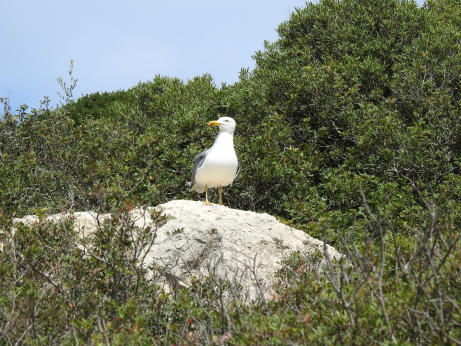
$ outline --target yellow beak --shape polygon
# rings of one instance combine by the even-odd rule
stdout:
[[[218,126],[222,124],[217,121],[211,121],[210,123],[209,121],[209,126]]]

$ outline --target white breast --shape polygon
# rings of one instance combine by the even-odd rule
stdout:
[[[220,132],[215,142],[208,153],[201,167],[196,171],[195,181],[200,184],[210,188],[230,185],[233,181],[237,172],[238,162],[233,145],[233,134],[224,132]]]

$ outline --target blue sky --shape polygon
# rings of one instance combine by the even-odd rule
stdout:
[[[74,94],[75,98],[87,93],[127,89],[142,81],[150,80],[157,74],[180,78],[184,80],[209,72],[218,86],[223,82],[230,84],[236,82],[241,68],[254,68],[254,63],[251,57],[255,51],[262,49],[264,40],[273,41],[277,39],[276,27],[289,18],[290,11],[305,4],[305,0],[249,0],[243,1],[197,0],[193,1],[179,0],[162,1],[152,0],[109,1],[105,0],[15,0],[2,2],[2,18],[0,22],[2,54],[0,54],[0,97],[10,97],[10,103],[13,110],[25,103],[30,107],[38,108],[42,96],[50,96],[53,106],[59,102],[57,77],[61,76],[67,82],[70,59],[74,60],[74,77],[78,79]],[[424,0],[416,0],[421,5]]]

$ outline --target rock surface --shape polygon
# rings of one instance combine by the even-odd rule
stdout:
[[[50,215],[46,217],[46,221],[57,222],[61,221],[64,218],[68,218],[72,216],[74,220],[74,228],[80,232],[81,236],[88,236],[95,232],[98,228],[98,224],[97,213],[91,211],[87,212],[75,212],[70,215],[68,214],[58,214]],[[21,218],[13,218],[13,225],[21,222],[27,225],[31,225],[39,222],[39,217],[35,215],[28,215]],[[102,223],[106,219],[110,218],[110,214],[99,215],[99,223]]]
[[[282,267],[282,260],[297,250],[304,255],[319,253],[323,258],[324,246],[322,241],[313,238],[302,231],[291,228],[277,221],[273,216],[234,209],[217,205],[204,205],[200,202],[183,200],[175,200],[157,207],[170,217],[162,227],[158,228],[155,244],[148,253],[146,262],[149,266],[154,262],[163,274],[163,282],[167,289],[172,286],[189,286],[193,277],[208,276],[213,273],[216,278],[224,279],[240,285],[246,298],[252,300],[267,294],[272,285],[276,271]],[[97,230],[96,213],[88,212],[72,213],[75,220],[74,227],[86,237]],[[136,227],[143,228],[152,224],[151,216],[139,209],[134,209],[130,213]],[[27,216],[21,219],[13,219],[14,223],[20,222],[31,223],[39,219],[34,216]],[[341,255],[332,247],[326,246],[330,258],[339,259]],[[58,221],[64,215],[59,214],[49,216],[47,220]],[[107,214],[99,216],[99,220],[111,217]]]

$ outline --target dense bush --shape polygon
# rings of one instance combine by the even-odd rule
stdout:
[[[145,252],[155,241],[156,229],[166,220],[160,213],[154,213],[155,226],[144,230],[138,229],[129,217],[130,203],[114,212],[112,219],[100,224],[93,236],[84,238],[73,230],[71,222],[54,224],[43,221],[28,227],[18,223],[13,234],[10,215],[2,214],[0,220],[2,249],[0,256],[0,344],[51,345],[83,344],[98,345],[204,345],[229,343],[235,345],[278,345],[397,344],[401,345],[458,344],[461,337],[461,251],[452,216],[445,210],[438,210],[432,200],[421,199],[431,216],[409,227],[414,239],[403,237],[396,229],[390,216],[371,209],[364,198],[366,224],[362,229],[364,241],[358,244],[350,244],[351,233],[336,230],[342,239],[341,251],[348,257],[336,264],[327,259],[325,273],[320,272],[317,259],[296,252],[284,264],[278,275],[278,283],[273,292],[259,294],[259,304],[244,304],[238,300],[239,288],[234,282],[220,280],[213,276],[195,279],[188,289],[175,288],[167,295],[156,286],[158,276],[153,265],[144,261]],[[154,271],[154,275],[146,275],[147,268]]]
[[[312,4],[292,15],[290,20],[279,26],[280,39],[255,55],[257,68],[239,83],[230,88],[225,97],[227,115],[248,114],[248,119],[257,126],[244,126],[248,156],[246,164],[248,184],[270,192],[267,201],[255,206],[276,213],[283,209],[299,225],[307,227],[309,222],[316,222],[322,214],[338,216],[343,220],[351,209],[357,210],[361,204],[357,188],[361,184],[372,204],[383,205],[382,197],[389,198],[388,208],[397,209],[399,214],[409,212],[418,202],[405,186],[418,183],[437,188],[440,184],[459,177],[460,82],[459,3],[452,1],[435,1],[420,9],[412,2],[385,1],[325,1],[316,6]],[[261,176],[265,177],[264,185],[257,186]]]
[[[0,124],[0,206],[6,230],[9,216],[82,210],[116,211],[127,203],[153,205],[179,198],[195,198],[184,184],[189,178],[195,153],[211,146],[216,134],[205,125],[223,114],[237,119],[235,143],[240,171],[232,187],[224,189],[224,204],[231,207],[270,213],[318,238],[323,237],[332,245],[343,248],[350,262],[357,262],[353,274],[344,266],[339,287],[331,271],[329,284],[308,271],[296,280],[270,304],[249,308],[235,303],[230,309],[226,330],[234,332],[233,343],[285,344],[290,341],[368,344],[396,340],[400,343],[457,343],[459,323],[459,244],[461,180],[460,174],[461,136],[460,114],[461,42],[461,6],[458,0],[429,1],[421,8],[411,1],[385,0],[324,0],[297,10],[278,29],[279,39],[255,54],[256,68],[252,71],[242,70],[238,84],[215,86],[209,74],[185,81],[160,76],[125,91],[91,94],[71,101],[72,87],[63,86],[68,101],[61,107],[52,110],[45,99],[40,109],[27,112],[26,106],[13,113],[4,98],[5,112]],[[193,325],[201,325],[197,338],[206,343],[223,331],[222,310],[204,310],[193,288],[175,295],[175,300],[162,300],[160,292],[152,300],[133,295],[121,302],[102,289],[95,297],[82,298],[95,313],[63,314],[67,319],[52,338],[53,326],[36,325],[20,318],[13,336],[7,326],[13,315],[3,312],[5,343],[23,334],[29,338],[49,337],[55,341],[67,336],[88,342],[100,320],[110,320],[111,343],[126,337],[127,328],[119,328],[115,318],[140,313],[137,326],[150,331],[139,338],[160,338],[195,343]],[[10,294],[1,307],[41,300],[35,294],[49,294],[45,277],[31,267],[18,268],[9,260],[2,268],[2,289]],[[38,250],[24,235],[21,260]],[[150,320],[165,310],[176,315],[155,323]],[[63,233],[45,223],[33,232]],[[98,268],[82,262],[81,279]],[[31,284],[29,291],[18,288],[23,275]],[[75,241],[75,236],[65,231],[60,241]],[[57,290],[56,302],[67,296]],[[100,326],[94,337],[104,337]],[[93,279],[84,279],[84,285],[90,285]],[[25,227],[17,237],[30,231]],[[147,293],[153,286],[145,283]],[[196,322],[187,325],[188,317]],[[221,285],[211,280],[208,285]]]
[[[142,202],[152,204],[166,201],[179,196],[190,196],[184,184],[189,177],[191,159],[204,142],[208,145],[213,141],[214,134],[210,132],[206,138],[200,138],[205,126],[196,131],[189,130],[200,121],[195,113],[200,114],[207,103],[206,95],[210,89],[214,90],[210,76],[191,80],[185,85],[169,78],[156,78],[153,82],[138,86],[135,91],[143,95],[149,91],[155,94],[160,89],[170,87],[163,97],[157,97],[155,104],[149,106],[146,114],[135,108],[128,110],[127,105],[121,102],[110,103],[108,107],[121,116],[108,119],[101,116],[96,118],[88,117],[78,126],[77,122],[82,113],[72,113],[66,109],[79,109],[79,101],[57,110],[51,110],[45,107],[28,114],[14,115],[6,112],[1,133],[2,138],[1,195],[5,208],[18,207],[23,214],[34,208],[48,207],[50,211],[62,209],[77,209],[98,208],[104,210],[114,206],[114,197],[121,199],[129,195],[134,196]],[[167,108],[179,105],[186,105],[173,112]],[[146,121],[151,118],[159,120],[149,125]],[[201,119],[207,119],[211,116],[202,114]],[[193,95],[195,102],[190,102]],[[188,131],[188,135],[180,135]]]

